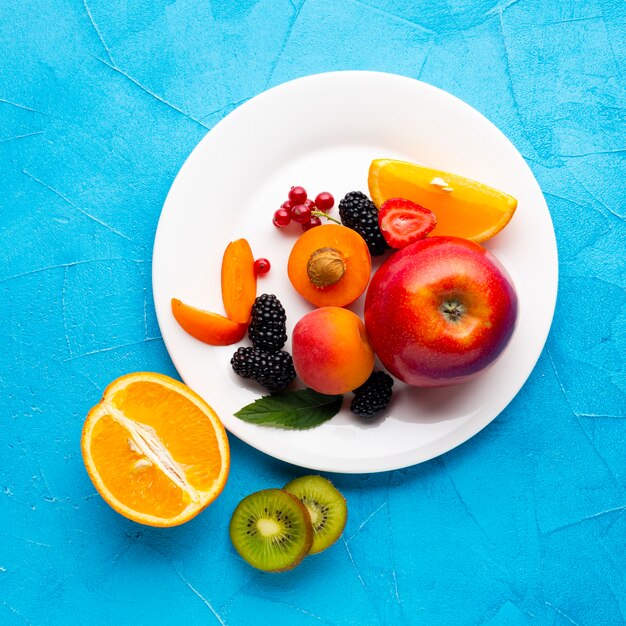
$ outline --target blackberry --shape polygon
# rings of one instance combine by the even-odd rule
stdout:
[[[257,347],[239,347],[231,359],[231,364],[235,373],[243,378],[254,380],[269,391],[274,392],[284,389],[296,376],[291,355],[284,351],[268,352]]]
[[[378,256],[383,254],[387,250],[388,246],[379,228],[378,221],[378,210],[372,201],[362,192],[354,191],[348,193],[339,203],[339,212],[343,225],[352,229],[361,235],[364,239],[372,256]]]
[[[287,340],[286,325],[286,315],[283,307],[275,295],[269,294],[263,294],[257,297],[252,308],[251,319],[248,331],[248,335],[254,347],[262,349],[268,352],[275,352],[281,350]]]
[[[366,382],[354,391],[354,397],[350,406],[350,410],[361,417],[368,418],[374,417],[384,410],[388,405],[391,399],[392,393],[392,389],[394,382],[391,376],[386,373],[381,371],[377,371],[372,373]]]

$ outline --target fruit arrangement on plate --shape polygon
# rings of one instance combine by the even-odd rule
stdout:
[[[240,420],[266,427],[306,430],[326,422],[339,412],[348,393],[354,417],[374,425],[389,409],[395,382],[418,387],[433,387],[463,383],[479,375],[499,357],[513,333],[517,315],[517,297],[512,281],[499,261],[480,244],[499,233],[511,219],[518,203],[511,196],[458,175],[396,160],[374,159],[368,173],[369,196],[359,190],[347,193],[338,203],[338,218],[331,214],[336,199],[326,190],[309,199],[306,189],[295,185],[271,218],[273,227],[297,234],[285,267],[255,256],[247,239],[241,238],[226,244],[221,263],[221,291],[224,314],[203,310],[172,296],[171,313],[181,328],[194,338],[211,346],[236,346],[229,361],[234,374],[258,389],[261,397],[234,413]],[[101,401],[90,412],[83,428],[82,451],[88,473],[100,494],[114,509],[134,521],[155,526],[173,526],[188,521],[210,504],[224,488],[231,461],[224,426],[208,404],[182,383],[158,374],[142,372],[121,377],[108,386]],[[278,489],[266,489],[243,498],[230,521],[230,538],[238,553],[255,568],[275,572],[292,569],[307,555],[323,551],[340,537],[347,519],[346,499],[322,476],[303,476]],[[273,293],[258,293],[258,283],[267,272],[281,272],[297,293],[314,308],[300,318],[293,328],[289,353],[285,307]],[[363,319],[347,308],[365,293]],[[372,257],[386,257],[372,274]]]
[[[339,411],[344,394],[352,394],[351,411],[366,421],[384,414],[390,402],[395,379],[412,386],[437,387],[470,381],[491,365],[504,350],[514,330],[517,314],[517,296],[511,280],[501,263],[480,244],[499,233],[510,221],[518,204],[512,196],[459,175],[401,161],[378,158],[371,163],[368,174],[369,196],[360,191],[349,192],[338,202],[338,218],[331,214],[336,199],[325,190],[311,200],[302,186],[293,186],[271,219],[274,227],[297,233],[286,267],[272,268],[284,273],[297,293],[316,307],[296,322],[291,339],[291,354],[287,351],[286,312],[275,294],[257,295],[257,277],[271,266],[267,259],[255,259],[248,242],[242,238],[227,245],[222,262],[222,296],[226,316],[196,309],[173,298],[171,310],[184,331],[213,346],[240,343],[247,333],[251,345],[238,347],[230,360],[234,372],[269,393],[234,414],[245,422],[284,428],[307,429],[326,421]],[[365,293],[364,319],[347,308]],[[384,256],[384,260],[372,276],[372,257]]]

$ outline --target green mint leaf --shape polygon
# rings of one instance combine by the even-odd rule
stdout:
[[[313,428],[328,420],[338,413],[341,408],[343,399],[343,395],[326,395],[318,393],[310,389],[291,390],[268,396],[264,396],[239,410],[234,415],[244,421],[255,424],[301,430]]]

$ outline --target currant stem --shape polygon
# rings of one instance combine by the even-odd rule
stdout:
[[[341,222],[335,218],[330,216],[323,212],[318,210],[314,210],[312,211],[311,212],[311,216],[312,215],[329,220],[341,225]]]

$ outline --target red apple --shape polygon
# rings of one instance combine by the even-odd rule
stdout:
[[[517,298],[510,277],[496,258],[478,244],[456,237],[433,236],[414,243],[393,254],[375,273],[368,288],[365,305],[365,323],[368,336],[376,353],[385,367],[395,376],[408,384],[423,387],[443,386],[469,381],[495,361],[507,344],[512,334],[517,316]]]

